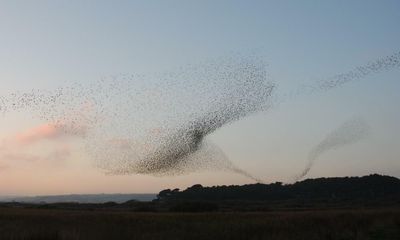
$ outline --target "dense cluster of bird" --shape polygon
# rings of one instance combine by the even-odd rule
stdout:
[[[267,109],[270,105],[269,100],[275,85],[268,81],[264,62],[257,57],[232,57],[197,65],[190,65],[171,72],[148,76],[138,75],[111,77],[87,85],[77,84],[52,91],[33,90],[29,93],[14,93],[0,99],[1,111],[28,111],[44,120],[61,128],[67,133],[84,136],[85,148],[98,166],[111,174],[132,174],[175,175],[203,169],[232,171],[254,179],[251,175],[235,166],[216,145],[206,140],[207,135],[224,125],[253,113]]]
[[[243,58],[227,58],[217,61],[194,66],[190,66],[156,77],[151,77],[136,79],[129,78],[118,84],[123,87],[113,93],[107,90],[107,94],[115,94],[115,98],[101,104],[102,108],[109,107],[105,112],[112,113],[102,124],[100,128],[96,128],[88,145],[88,151],[99,166],[112,174],[128,174],[135,173],[157,175],[172,175],[181,174],[202,169],[232,171],[254,179],[256,178],[235,166],[216,145],[206,139],[208,135],[224,125],[256,112],[267,109],[270,105],[269,100],[274,88],[274,84],[268,81],[265,63],[256,57],[245,57]]]
[[[207,136],[219,128],[256,112],[265,111],[273,105],[272,97],[276,88],[275,84],[269,80],[264,61],[256,56],[234,56],[220,59],[196,65],[189,65],[167,73],[148,75],[127,75],[106,78],[89,84],[77,84],[52,91],[34,90],[28,93],[14,93],[0,98],[0,112],[5,113],[12,111],[29,111],[34,115],[61,128],[68,133],[84,137],[85,147],[97,166],[112,174],[132,174],[171,175],[182,174],[203,169],[212,170],[225,170],[235,172],[260,182],[257,178],[235,166],[216,145],[207,140]],[[330,89],[350,81],[362,78],[374,73],[400,66],[400,52],[356,68],[349,72],[332,77],[317,83],[305,90],[300,90],[306,93]],[[306,175],[316,158],[329,148],[353,142],[363,135],[363,125],[350,123],[336,131],[312,151],[309,164],[301,176]],[[340,135],[344,131],[351,135]]]

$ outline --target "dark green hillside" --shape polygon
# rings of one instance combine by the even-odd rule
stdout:
[[[347,202],[370,202],[383,201],[400,202],[400,180],[394,177],[378,175],[378,174],[359,177],[344,177],[309,179],[291,184],[283,184],[279,182],[270,184],[254,184],[239,186],[234,185],[230,186],[224,186],[204,187],[200,185],[195,185],[183,191],[166,189],[158,194],[158,201],[194,200],[199,201],[227,201],[231,200],[248,201],[293,201],[303,202],[324,201]]]

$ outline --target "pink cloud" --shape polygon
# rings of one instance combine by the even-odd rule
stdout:
[[[23,145],[28,145],[36,142],[41,140],[45,140],[56,139],[61,137],[66,134],[62,131],[62,129],[53,125],[48,124],[44,124],[27,130],[27,131],[20,133],[16,134],[15,139],[18,144]]]
[[[87,129],[85,126],[74,126],[71,130],[69,125],[61,124],[43,124],[27,130],[23,132],[17,133],[13,139],[17,144],[22,145],[29,145],[44,140],[54,140],[59,139],[66,136],[85,136]]]
[[[0,146],[0,161],[10,163],[17,161],[32,162],[47,162],[62,161],[68,158],[71,154],[70,145],[60,140],[65,137],[78,135],[81,136],[86,133],[86,127],[75,128],[73,133],[66,130],[67,125],[57,124],[43,124],[38,126],[37,126],[15,134],[6,138]],[[31,146],[39,143],[44,140],[48,140],[52,141],[52,149],[48,152],[46,151],[40,154],[34,154],[30,152]]]

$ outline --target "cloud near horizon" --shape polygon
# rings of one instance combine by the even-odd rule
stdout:
[[[16,143],[21,146],[22,145],[30,145],[38,142],[44,140],[54,140],[62,137],[66,135],[65,134],[62,130],[62,129],[54,125],[50,124],[43,124],[27,130],[23,132],[17,133],[13,138]]]
[[[63,129],[64,125],[60,124],[42,124],[4,138],[0,147],[0,166],[4,166],[3,170],[8,168],[17,161],[30,162],[52,162],[56,161],[58,162],[66,160],[72,153],[70,145],[66,142],[70,137],[77,136],[84,136],[86,133],[86,128],[82,127],[73,134],[67,132]],[[40,144],[49,144],[44,141],[50,141],[51,146],[51,150],[40,154],[31,150],[36,146],[40,146]]]

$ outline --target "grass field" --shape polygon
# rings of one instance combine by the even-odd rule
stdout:
[[[194,240],[199,239],[302,239],[306,240],[325,239],[400,239],[400,209],[339,210],[291,211],[248,213],[224,213],[220,212],[210,213],[143,213],[127,212],[59,210],[14,208],[0,209],[0,239],[69,239],[73,240],[80,239],[186,239]]]

